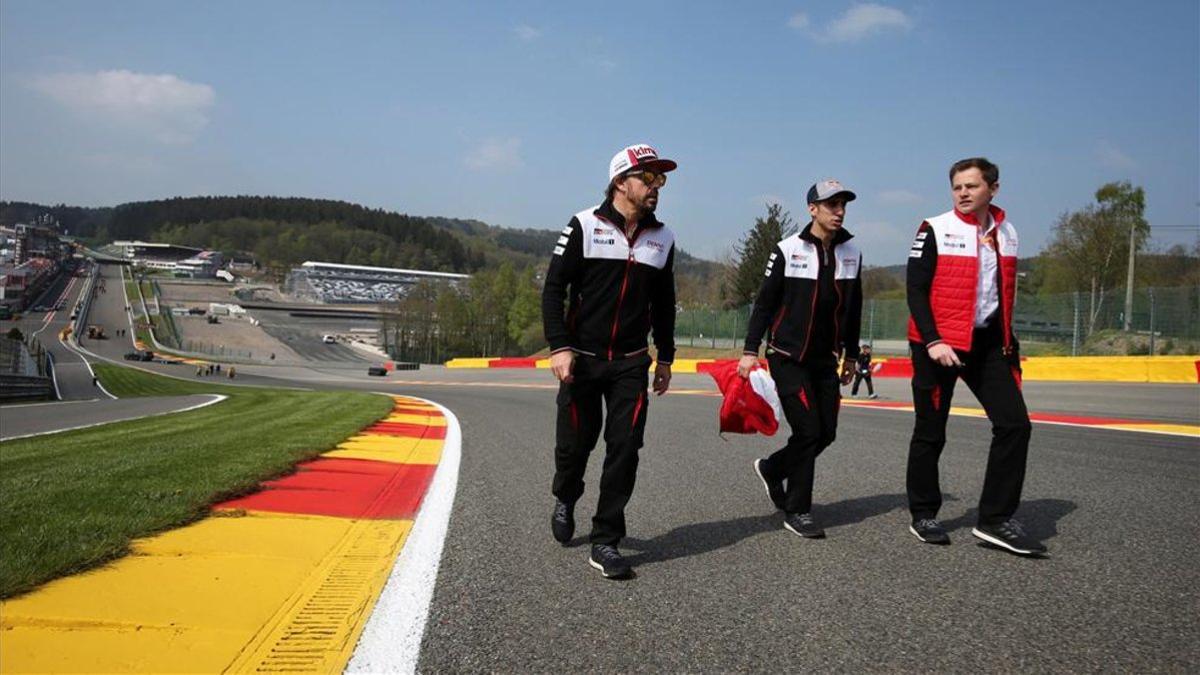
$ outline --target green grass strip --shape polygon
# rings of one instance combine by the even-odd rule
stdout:
[[[120,397],[223,393],[230,399],[198,410],[13,441],[0,444],[0,597],[10,597],[53,579],[86,569],[126,554],[133,539],[180,526],[204,517],[212,504],[253,491],[259,482],[287,473],[298,462],[322,453],[389,412],[393,402],[383,395],[348,392],[311,392],[243,387],[178,380],[101,363],[95,369],[105,387]]]

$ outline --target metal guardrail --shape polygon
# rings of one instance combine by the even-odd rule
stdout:
[[[81,295],[81,298],[72,328],[73,336],[77,338],[81,333],[81,329],[87,325],[87,319],[89,312],[95,289],[96,283],[100,273],[100,265],[98,261],[92,264],[92,270],[89,276],[86,287]]]
[[[0,400],[6,401],[55,399],[52,379],[46,377],[42,377],[2,374],[0,378]]]

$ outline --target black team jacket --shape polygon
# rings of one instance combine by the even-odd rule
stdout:
[[[626,358],[648,352],[647,333],[652,332],[659,364],[669,365],[674,359],[675,291],[673,270],[674,233],[650,213],[642,217],[632,237],[625,236],[625,218],[607,200],[600,205],[577,213],[562,231],[547,269],[542,297],[542,309],[544,333],[553,353],[569,350],[585,355],[607,360]],[[570,300],[564,317],[564,300]]]
[[[814,329],[831,328],[818,322],[832,320],[831,352],[853,359],[858,358],[862,302],[860,270],[862,259],[859,249],[850,241],[852,234],[839,228],[827,255],[820,240],[811,234],[811,221],[802,231],[779,242],[769,257],[764,279],[753,306],[744,347],[744,354],[757,355],[764,335],[769,331],[768,348],[800,363],[818,355],[812,353]],[[831,295],[832,317],[818,317],[818,290],[823,287]]]

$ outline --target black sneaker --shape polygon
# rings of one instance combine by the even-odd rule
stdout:
[[[975,537],[985,542],[1020,555],[1033,556],[1044,555],[1047,551],[1046,547],[1026,534],[1018,521],[1010,519],[1002,523],[990,525],[979,524],[971,531]]]
[[[917,538],[926,543],[938,545],[948,545],[951,543],[948,534],[940,523],[936,519],[928,518],[915,521],[911,524],[909,529]]]
[[[570,542],[573,536],[575,528],[575,524],[573,514],[574,504],[568,504],[556,499],[551,523],[553,538],[564,545]]]
[[[632,569],[615,546],[604,544],[593,544],[589,561],[590,565],[600,571],[605,578],[615,579],[629,577],[632,573]]]
[[[785,515],[784,524],[785,529],[803,537],[816,539],[825,537],[825,532],[821,527],[817,525],[811,513],[796,514],[790,513]]]
[[[767,459],[756,459],[753,463],[754,470],[762,482],[770,499],[777,509],[782,510],[784,505],[785,492],[782,480],[773,479],[767,475],[766,466]]]

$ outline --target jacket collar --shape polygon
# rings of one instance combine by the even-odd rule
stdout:
[[[606,199],[601,205],[594,210],[593,214],[619,228],[623,231],[626,226],[626,222],[625,218],[614,206],[611,199]],[[637,224],[635,233],[644,229],[662,227],[663,224],[657,220],[652,212],[643,215]]]
[[[989,211],[993,224],[997,226],[1001,223],[1005,221],[1006,214],[1004,210],[993,204],[989,206]],[[974,214],[964,214],[960,212],[956,208],[952,211],[958,219],[963,222],[972,225],[979,226],[980,224]]]
[[[813,223],[811,220],[798,235],[802,239],[816,245],[822,245],[821,240],[811,233]],[[833,239],[832,246],[839,246],[855,236],[849,232],[843,227],[836,231]]]

